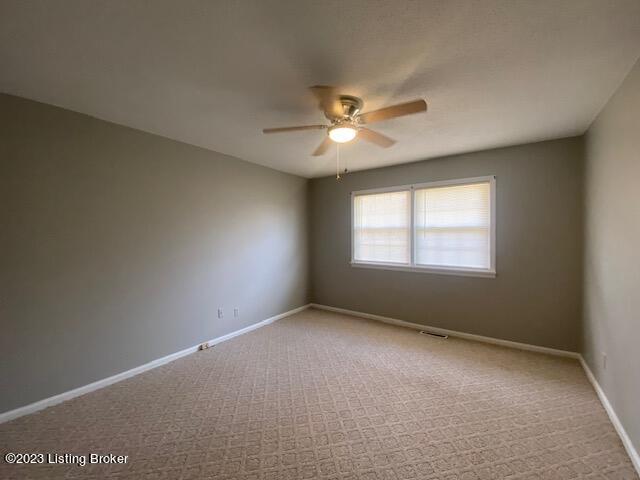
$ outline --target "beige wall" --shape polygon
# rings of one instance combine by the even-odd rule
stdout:
[[[585,141],[586,172],[585,177],[585,269],[584,337],[583,350],[585,358],[624,426],[636,449],[640,450],[640,60],[589,129]],[[603,359],[603,354],[607,355],[606,368]]]
[[[582,220],[582,138],[572,138],[467,154],[348,174],[338,181],[333,177],[312,180],[310,184],[312,285],[312,302],[396,318],[422,324],[549,347],[577,351],[579,344],[581,304]],[[493,279],[354,268],[350,266],[350,192],[355,190],[485,175],[497,175],[497,277]]]
[[[0,412],[48,397],[126,370],[307,303],[307,181],[226,156],[42,104],[0,94]],[[224,307],[225,318],[217,319],[217,307]],[[240,307],[240,318],[233,318],[233,307]]]

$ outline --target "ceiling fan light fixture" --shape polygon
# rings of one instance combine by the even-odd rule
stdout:
[[[339,124],[329,128],[328,133],[330,139],[337,143],[345,143],[350,141],[354,139],[357,134],[357,130],[355,126],[347,124]]]

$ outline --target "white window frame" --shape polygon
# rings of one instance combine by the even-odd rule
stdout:
[[[470,178],[438,181],[423,183],[380,188],[355,191],[351,192],[351,258],[350,263],[352,267],[416,272],[494,278],[496,274],[496,176],[482,176]],[[444,266],[423,266],[415,264],[415,230],[414,226],[415,208],[415,190],[426,188],[474,184],[487,182],[490,186],[490,202],[489,237],[490,251],[489,268],[484,268]],[[411,191],[410,232],[410,249],[411,255],[409,264],[358,261],[354,260],[355,241],[354,222],[355,197],[368,194],[398,192]]]

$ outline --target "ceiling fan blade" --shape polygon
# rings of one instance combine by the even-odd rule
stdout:
[[[362,114],[359,117],[360,122],[363,123],[368,124],[411,114],[422,112],[427,110],[427,102],[421,99],[414,101],[387,107]]]
[[[326,125],[309,125],[307,126],[296,126],[288,127],[266,128],[262,130],[264,134],[276,133],[294,131],[323,129],[327,128]]]
[[[326,153],[327,151],[333,143],[331,139],[327,136],[323,141],[312,154],[314,156],[320,156]]]
[[[313,93],[318,100],[321,108],[329,118],[344,118],[344,111],[342,105],[339,100],[339,94],[334,86],[318,85],[310,87],[311,92]]]
[[[396,143],[396,141],[384,135],[366,128],[360,128],[358,131],[358,137],[375,144],[381,147],[386,148],[390,147]]]

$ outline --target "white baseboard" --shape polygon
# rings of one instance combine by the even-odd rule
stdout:
[[[613,408],[606,395],[581,354],[579,359],[582,366],[599,399],[603,406],[622,442],[624,447],[628,454],[635,469],[640,477],[640,456],[638,452],[635,448]]]
[[[77,388],[0,414],[0,424],[22,416],[30,414],[73,398],[107,386],[165,364],[187,355],[198,351],[204,341],[199,344],[174,353],[112,376]],[[269,318],[244,328],[216,338],[212,339],[208,341],[209,345],[215,345],[272,323],[286,317],[300,312],[310,307],[310,304],[302,306]]]
[[[293,315],[309,308],[311,304],[307,304],[302,306],[280,314],[274,316],[239,330],[230,333],[220,337],[218,337],[208,341],[210,346],[226,341],[235,337],[249,332],[267,325],[286,317]]]
[[[608,415],[626,450],[636,471],[640,474],[640,456],[637,452],[612,406],[580,353],[527,344],[472,334],[418,324],[383,316],[313,303],[309,305],[313,308],[375,320],[395,325],[420,330],[424,330],[470,340],[530,351],[571,358],[579,360],[589,381],[593,386],[599,399]]]
[[[640,476],[640,457],[608,399],[584,359],[579,353],[499,339],[418,324],[383,316],[312,303],[297,308],[269,318],[255,324],[208,341],[209,345],[214,345],[265,326],[281,319],[300,312],[310,307],[379,321],[390,324],[420,330],[426,330],[455,337],[513,348],[565,357],[578,359],[620,438],[636,470]],[[5,412],[0,414],[0,423],[6,422],[104,387],[165,364],[192,353],[198,351],[200,344],[198,344],[118,374],[37,402]]]
[[[424,330],[439,334],[448,335],[454,337],[491,344],[524,350],[577,359],[580,359],[580,353],[528,344],[473,334],[419,324],[388,317],[335,307],[312,303],[310,306],[314,308],[380,321],[386,323],[418,330]]]

